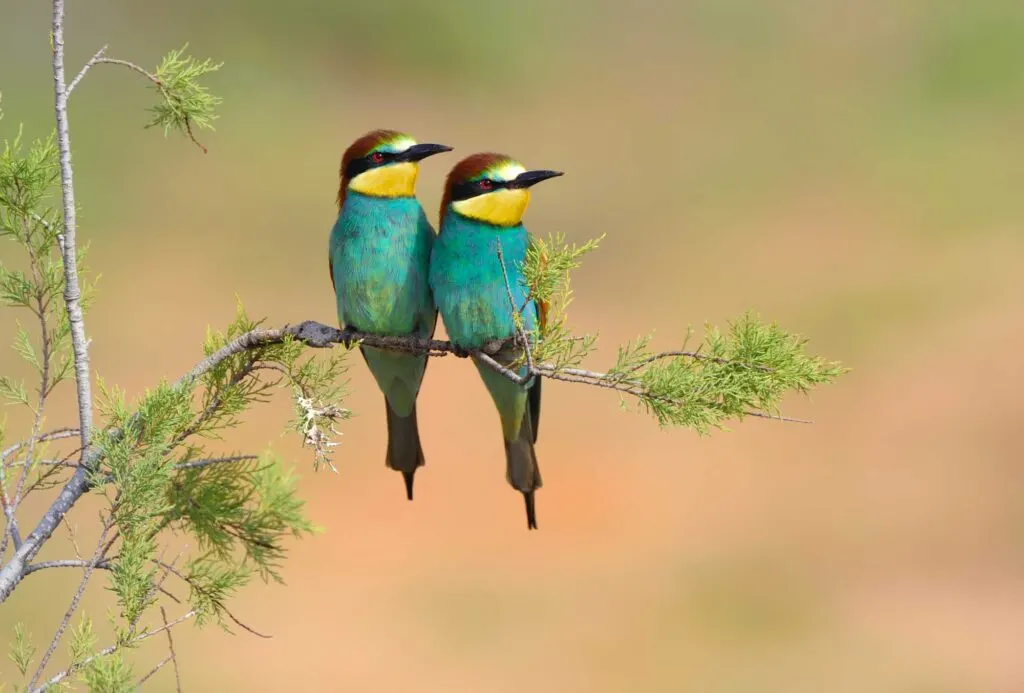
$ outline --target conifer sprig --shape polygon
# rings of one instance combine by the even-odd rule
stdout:
[[[217,119],[216,108],[223,102],[221,98],[211,93],[201,80],[222,67],[224,63],[215,63],[209,59],[200,60],[186,54],[188,43],[180,48],[170,51],[152,72],[131,61],[107,57],[105,45],[88,61],[69,85],[67,91],[69,95],[94,65],[101,64],[118,65],[132,70],[148,79],[160,98],[156,104],[148,109],[153,116],[144,128],[161,127],[166,135],[173,130],[185,135],[206,153],[208,149],[199,142],[193,128],[213,130],[213,122]]]

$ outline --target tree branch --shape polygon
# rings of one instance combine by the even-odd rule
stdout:
[[[313,321],[306,321],[296,325],[273,329],[258,328],[241,335],[201,361],[174,383],[174,387],[188,387],[223,361],[237,354],[294,339],[312,348],[327,348],[339,344],[349,346],[354,343],[390,350],[439,356],[453,354],[458,357],[474,356],[482,363],[515,382],[522,384],[527,381],[502,365],[494,358],[507,346],[517,343],[518,337],[490,340],[480,349],[468,352],[448,341],[408,337],[382,336],[339,329]],[[30,535],[24,541],[22,546],[0,571],[0,604],[6,599],[24,575],[26,567],[69,510],[89,488],[89,472],[102,458],[103,452],[92,447],[84,456],[76,471]],[[600,387],[639,397],[647,395],[642,384],[634,380],[625,380],[622,376],[571,368],[559,368],[546,364],[534,364],[527,377],[539,377]],[[749,410],[745,415],[789,422],[810,423],[802,420],[786,418]],[[656,357],[695,357],[691,352],[666,352]],[[720,362],[742,364],[724,359],[716,359]]]
[[[91,568],[108,571],[114,569],[111,561],[116,560],[116,557],[109,559],[103,559],[94,563],[92,561],[83,559],[64,559],[54,560],[30,564],[25,571],[26,576],[42,570],[57,568]],[[157,586],[158,591],[176,603],[181,603],[181,599],[162,586]],[[152,558],[151,562],[158,565],[158,561]]]
[[[56,675],[37,688],[31,689],[31,693],[40,693],[59,683],[75,672],[96,659],[113,653],[121,648],[131,646],[148,639],[162,632],[167,632],[172,628],[194,617],[197,612],[193,609],[178,618],[169,622],[165,621],[165,625],[151,631],[147,631],[123,643],[115,644],[107,647],[66,670]]]
[[[166,665],[174,660],[173,655],[168,655],[151,669],[148,673],[141,677],[135,686],[139,687],[150,678],[161,670]]]
[[[179,668],[173,640],[170,630],[167,626],[168,622],[166,612],[163,606],[160,607],[162,621],[163,621],[168,642],[168,646],[175,676],[176,688],[176,693],[182,693]]]
[[[496,242],[496,250],[504,281],[517,336],[524,351],[527,373],[525,379],[517,375],[515,379],[523,381],[519,384],[525,385],[536,374],[529,341],[522,320],[522,313],[516,305],[500,242]]]
[[[74,89],[85,76],[92,66],[100,62],[108,46],[104,44],[81,69],[68,86],[66,92],[69,98]]]
[[[164,81],[135,63],[125,60],[105,57],[106,45],[105,45],[85,64],[67,88],[67,97],[94,65],[101,64],[118,65],[129,69],[143,76],[153,83],[165,100],[169,100],[168,92]],[[191,121],[186,119],[185,124],[186,133],[190,140],[205,153],[209,152],[207,148],[197,140],[192,130]]]
[[[198,469],[218,464],[227,464],[248,461],[254,461],[259,459],[258,455],[247,454],[241,455],[193,460],[177,464],[172,468],[176,470],[181,470]]]
[[[182,573],[172,566],[164,563],[158,560],[151,561],[157,565],[164,568],[167,572],[174,575],[187,584],[193,589],[210,599],[221,610],[238,626],[246,631],[263,639],[270,639],[272,636],[257,631],[240,620],[219,600],[214,598],[210,593],[188,576]]]
[[[44,291],[38,255],[30,242],[27,245],[34,286],[35,313],[39,322],[41,344],[40,349],[40,382],[38,390],[38,398],[23,468],[14,493],[13,500],[7,498],[6,486],[3,490],[4,509],[7,515],[7,529],[16,551],[22,543],[17,522],[16,512],[22,500],[26,481],[35,456],[35,450],[40,434],[47,396],[50,389],[50,363],[52,355],[52,347],[47,320],[47,301]],[[0,547],[0,556],[6,549],[6,535]],[[27,219],[24,223],[27,240],[30,236]]]
[[[34,438],[35,443],[45,442],[72,437],[80,435],[80,429],[76,428],[59,428],[48,432],[40,434]],[[0,461],[6,460],[10,456],[22,448],[30,444],[33,439],[28,439],[12,445],[0,452]]]
[[[29,688],[34,687],[43,673],[50,659],[57,647],[83,595],[93,571],[111,545],[107,541],[107,536],[113,523],[113,511],[105,522],[95,550],[85,569],[83,576],[70,604],[49,646],[43,656],[29,684]]]
[[[26,576],[41,570],[57,568],[88,568],[92,567],[97,569],[108,570],[111,568],[109,561],[104,560],[94,563],[90,560],[82,559],[61,559],[34,563],[28,566],[25,571]]]
[[[92,425],[92,399],[89,366],[88,341],[86,337],[77,265],[76,220],[76,210],[71,154],[71,147],[67,112],[68,96],[65,80],[64,53],[64,26],[65,0],[53,0],[53,14],[52,29],[54,94],[64,222],[61,247],[65,279],[64,299],[67,310],[73,349],[79,412],[81,444],[84,458],[89,444]],[[0,585],[0,601],[2,601],[2,585]]]

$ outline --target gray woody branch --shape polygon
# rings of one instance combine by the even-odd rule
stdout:
[[[52,30],[54,91],[64,224],[60,247],[63,259],[65,283],[64,299],[68,315],[73,350],[79,413],[81,444],[84,456],[89,443],[92,426],[92,401],[89,368],[88,341],[86,337],[77,265],[76,222],[76,210],[67,109],[69,93],[65,80],[64,55],[64,0],[53,0],[53,17]]]
[[[451,354],[461,358],[471,356],[515,382],[522,384],[533,376],[602,387],[633,395],[643,394],[642,385],[636,381],[589,370],[570,368],[559,369],[547,364],[533,364],[523,378],[498,362],[507,360],[505,354],[518,349],[516,337],[488,342],[479,350],[466,350],[448,341],[419,338],[382,336],[339,329],[312,320],[294,326],[256,329],[241,335],[200,362],[175,383],[175,387],[187,387],[226,359],[236,354],[293,339],[315,348],[327,348],[339,344],[350,346],[354,343],[389,350],[441,356]],[[7,598],[29,569],[32,560],[69,510],[90,487],[89,469],[94,469],[102,459],[102,451],[92,446],[72,476],[31,534],[27,537],[12,558],[0,571],[0,603]],[[700,360],[710,360],[707,356],[694,352],[674,351],[656,355],[661,358],[687,357]],[[748,412],[752,416],[781,419],[759,412]]]
[[[21,541],[9,562],[0,569],[0,602],[4,601],[22,577],[28,564],[55,529],[63,516],[88,488],[88,470],[97,454],[89,448],[92,425],[92,401],[89,368],[88,341],[86,337],[77,264],[76,213],[67,108],[69,93],[65,79],[64,52],[64,24],[65,0],[52,0],[52,66],[54,83],[55,113],[64,223],[63,232],[58,238],[64,269],[65,288],[63,297],[68,316],[73,354],[80,425],[79,432],[81,443],[81,464],[32,533]]]

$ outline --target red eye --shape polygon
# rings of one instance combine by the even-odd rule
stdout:
[[[492,180],[487,179],[483,179],[479,181],[478,186],[483,190],[490,190],[493,186]]]
[[[381,163],[384,159],[383,153],[379,152],[374,152],[371,157],[374,163]]]

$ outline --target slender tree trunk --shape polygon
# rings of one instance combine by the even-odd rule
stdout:
[[[67,112],[68,96],[65,80],[64,57],[64,0],[54,0],[52,29],[55,112],[61,179],[64,224],[62,248],[65,282],[64,298],[68,314],[73,350],[80,422],[82,457],[87,449],[92,429],[92,405],[88,350],[88,341],[86,337],[77,265],[76,216],[70,141]]]

